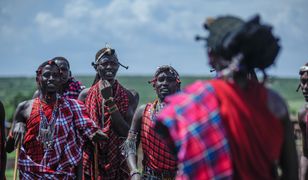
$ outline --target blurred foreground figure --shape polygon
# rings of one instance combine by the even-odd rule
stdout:
[[[15,112],[13,121],[14,125],[8,139],[7,151],[10,152],[14,150],[14,147],[20,147],[20,152],[18,162],[19,175],[20,179],[72,179],[76,178],[76,166],[81,163],[82,155],[82,148],[85,141],[90,140],[96,141],[100,140],[102,141],[106,139],[105,135],[88,116],[84,105],[77,101],[72,99],[67,99],[58,95],[61,80],[60,75],[60,70],[58,66],[53,60],[49,60],[40,65],[37,71],[36,80],[41,95],[37,98],[25,101],[19,104]]]
[[[94,63],[92,64],[96,72],[96,77],[91,88],[85,89],[80,93],[79,100],[84,101],[88,112],[90,116],[101,129],[106,133],[109,138],[107,142],[96,144],[87,143],[83,157],[83,170],[84,179],[125,179],[129,178],[128,168],[123,155],[122,156],[120,147],[125,140],[128,133],[133,116],[138,104],[139,96],[137,92],[133,90],[129,90],[122,86],[115,77],[118,71],[120,65],[123,66],[118,60],[115,50],[109,47],[106,47],[99,50],[96,54]]]
[[[308,129],[307,124],[308,118],[307,114],[308,110],[308,103],[307,105],[308,99],[308,63],[305,64],[305,65],[301,67],[299,72],[300,78],[300,84],[297,90],[300,88],[304,96],[306,103],[303,108],[299,111],[298,116],[299,124],[301,129],[302,135],[302,147],[303,145],[302,152],[303,150],[300,160],[300,178],[301,180],[305,180],[308,179],[308,172],[307,174],[308,168],[308,146],[307,141]]]
[[[253,78],[247,78],[247,74],[254,68],[260,69],[264,74],[264,81],[266,78],[265,69],[272,65],[279,51],[278,39],[273,36],[270,26],[260,24],[258,15],[247,22],[232,16],[226,16],[208,20],[204,26],[209,32],[208,38],[200,38],[207,40],[207,48],[210,64],[218,73],[218,79],[207,81],[198,81],[189,86],[182,92],[167,99],[168,104],[159,116],[157,127],[166,139],[175,149],[179,163],[179,170],[178,179],[228,179],[245,180],[276,179],[280,177],[292,180],[298,179],[298,164],[293,132],[286,104],[280,96],[272,90],[266,88],[263,83],[259,83]]]
[[[130,170],[131,179],[139,179],[141,174],[138,170],[137,163],[137,148],[141,139],[143,154],[143,160],[142,162],[143,166],[142,179],[154,179],[158,180],[165,179],[175,179],[177,168],[177,164],[176,157],[170,149],[161,138],[154,130],[157,114],[162,110],[165,105],[164,99],[168,96],[177,92],[180,90],[180,78],[178,73],[172,66],[165,65],[158,68],[153,78],[150,82],[153,86],[158,98],[153,102],[148,103],[139,107],[134,115],[132,123],[127,139],[123,145],[123,152],[127,158],[127,162]]]

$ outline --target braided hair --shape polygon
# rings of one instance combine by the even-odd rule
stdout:
[[[272,27],[268,25],[260,24],[260,18],[258,15],[246,22],[245,22],[239,18],[232,16],[223,16],[216,19],[212,19],[204,24],[204,28],[209,31],[209,35],[206,39],[208,49],[215,55],[221,56],[225,61],[229,61],[229,66],[222,71],[222,76],[232,74],[237,71],[248,72],[256,68],[260,69],[264,73],[264,77],[266,77],[265,69],[274,64],[277,55],[280,49],[280,45],[278,43],[279,39],[272,34]]]

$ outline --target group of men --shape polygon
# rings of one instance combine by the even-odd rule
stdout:
[[[276,92],[265,87],[266,74],[264,70],[273,64],[279,51],[278,39],[273,35],[271,27],[261,24],[258,16],[246,22],[233,16],[223,16],[206,22],[204,26],[209,32],[209,36],[204,38],[207,42],[207,48],[210,64],[217,72],[217,78],[207,81],[198,81],[181,90],[181,82],[179,74],[172,66],[163,65],[158,68],[149,82],[153,87],[158,99],[138,107],[139,95],[137,91],[126,89],[116,78],[117,72],[121,64],[114,49],[105,47],[98,51],[92,64],[96,72],[96,77],[91,87],[87,89],[72,77],[68,60],[62,57],[56,57],[41,64],[36,72],[37,90],[32,99],[19,104],[14,115],[13,127],[6,141],[6,151],[10,152],[17,148],[19,152],[18,157],[19,179],[167,179],[298,179],[298,165],[293,133],[286,104]],[[308,96],[308,67],[306,64],[300,72],[303,95]],[[264,73],[264,80],[260,82],[250,74],[256,67]],[[306,110],[299,114],[306,141]],[[137,165],[138,157],[137,150],[140,143],[143,151],[142,169]],[[303,165],[301,169],[307,168],[307,160],[303,158]],[[306,159],[308,152],[305,141],[304,152]],[[0,135],[2,147],[4,138]],[[4,167],[1,160],[0,168]],[[2,169],[0,175],[4,177]]]

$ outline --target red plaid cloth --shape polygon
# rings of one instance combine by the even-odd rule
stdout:
[[[148,167],[153,170],[159,173],[167,172],[171,172],[168,174],[174,174],[175,176],[177,169],[177,164],[176,157],[170,152],[169,148],[164,142],[161,138],[154,130],[154,121],[152,118],[152,114],[154,111],[154,107],[156,103],[148,103],[146,106],[143,116],[141,130],[141,135],[142,149],[144,154],[143,159],[143,165],[144,167]]]
[[[102,130],[106,133],[109,138],[107,142],[98,146],[98,155],[99,179],[128,179],[128,168],[124,158],[121,154],[121,150],[120,147],[126,139],[120,137],[115,133],[111,127],[111,117],[106,106],[104,108],[104,126]],[[85,103],[91,119],[93,119],[101,128],[102,110],[102,96],[99,87],[100,81],[91,87],[86,98]],[[122,116],[125,117],[128,107],[128,97],[127,90],[116,81],[113,87],[114,100]],[[93,156],[94,146],[88,143],[84,151],[83,160],[83,166],[85,175],[90,176],[93,180],[94,176],[94,160]]]
[[[267,92],[263,85],[253,81],[249,82],[247,89],[243,90],[235,84],[220,80],[210,81],[220,102],[220,113],[222,117],[223,123],[227,131],[234,167],[234,179],[252,180],[267,179],[274,179],[275,163],[279,161],[283,142],[283,129],[282,122],[274,116],[268,107]]]
[[[175,146],[177,154],[179,166],[179,171],[177,174],[177,179],[231,179],[232,175],[232,164],[229,146],[226,137],[226,133],[219,112],[219,102],[211,85],[200,81],[199,81],[184,89],[183,91],[166,99],[168,105],[163,109],[158,118],[158,124],[167,127],[170,137],[165,139],[168,142],[172,142]]]
[[[64,87],[63,92],[63,97],[69,98],[72,99],[78,99],[78,97],[80,93],[84,88],[85,90],[85,86],[83,86],[81,82],[76,80],[74,77],[71,77],[68,81],[68,86],[66,87]]]
[[[39,114],[38,109],[38,98],[34,99],[34,104],[30,118],[26,121],[27,131],[25,136],[25,140],[21,147],[18,163],[20,174],[20,179],[75,179],[75,168],[82,158],[82,148],[85,140],[99,129],[98,128],[93,121],[90,120],[83,105],[79,101],[61,98],[59,101],[59,113],[56,120],[55,128],[54,143],[53,148],[43,151],[42,151],[41,146],[36,140],[38,133],[38,129],[39,123],[37,114]],[[39,152],[34,155],[28,152],[35,153],[34,148]],[[36,147],[28,144],[31,143],[38,145]],[[39,161],[38,157],[42,157],[41,161]],[[35,127],[30,127],[30,124]],[[41,152],[43,152],[43,158],[41,153]]]

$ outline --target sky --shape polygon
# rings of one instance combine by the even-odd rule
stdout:
[[[0,0],[0,76],[34,76],[37,68],[42,62],[57,56],[63,56],[69,59],[73,75],[91,75],[96,73],[90,63],[94,61],[95,53],[107,43],[115,49],[121,63],[130,66],[128,70],[121,68],[117,74],[122,75],[152,75],[158,66],[168,64],[176,68],[180,75],[211,75],[203,42],[196,42],[194,39],[196,35],[207,35],[201,25],[207,17],[215,17],[225,15],[235,15],[247,21],[256,14],[260,14],[262,22],[273,26],[274,34],[279,37],[282,48],[274,66],[268,70],[268,74],[273,76],[288,77],[298,77],[298,69],[308,61],[308,19],[308,0],[257,0],[253,1],[241,0],[116,0],[109,1],[95,0]]]

